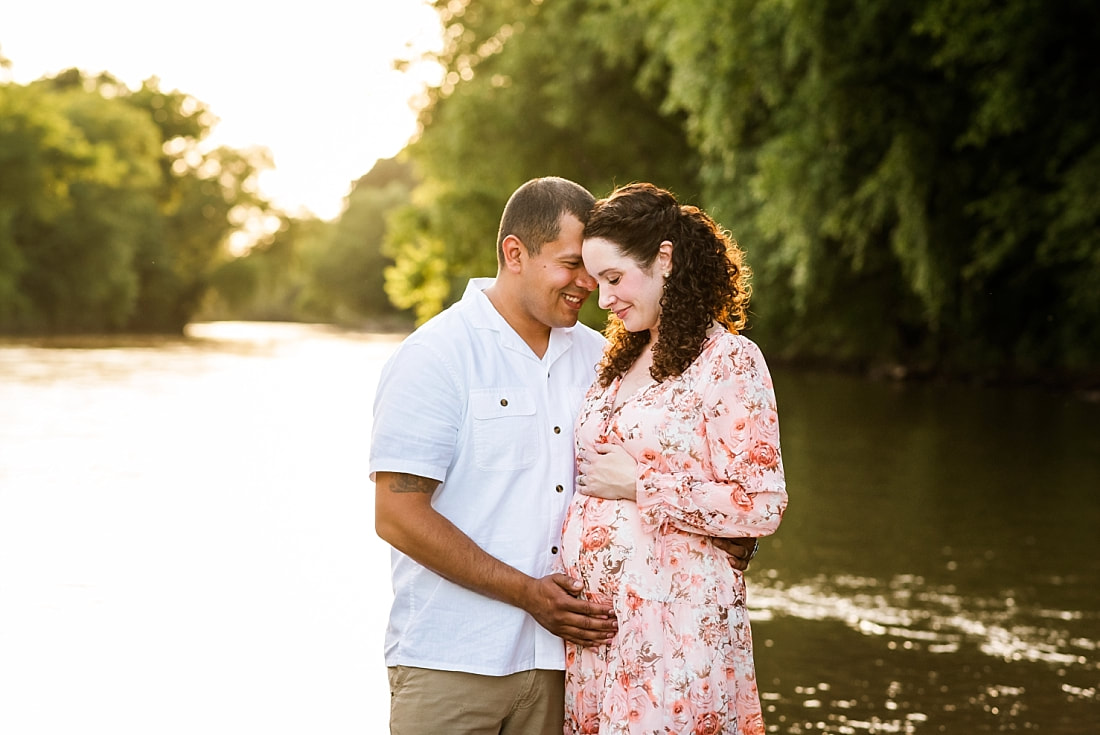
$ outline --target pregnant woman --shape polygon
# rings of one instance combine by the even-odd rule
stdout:
[[[598,202],[585,229],[584,267],[599,283],[599,305],[612,313],[606,332],[610,343],[577,422],[578,489],[564,523],[562,558],[565,573],[583,581],[586,598],[614,605],[619,627],[617,636],[607,645],[583,647],[567,643],[565,733],[763,735],[764,729],[755,675],[743,577],[713,541],[719,537],[762,536],[775,532],[787,503],[774,393],[765,360],[756,345],[737,332],[744,326],[749,291],[740,249],[708,215],[693,206],[681,206],[671,193],[649,184],[630,184]]]

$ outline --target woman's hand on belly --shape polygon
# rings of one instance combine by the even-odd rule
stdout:
[[[594,448],[584,452],[578,458],[578,471],[577,486],[578,492],[588,496],[611,500],[625,500],[636,501],[637,491],[637,464],[633,457],[620,445],[604,443],[598,443]]]

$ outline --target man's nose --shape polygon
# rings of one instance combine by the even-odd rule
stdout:
[[[591,292],[597,290],[597,283],[595,279],[585,271],[582,270],[575,282],[581,287]]]

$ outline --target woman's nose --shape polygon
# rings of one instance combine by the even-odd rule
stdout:
[[[598,298],[598,306],[603,309],[608,309],[615,298],[609,293],[605,292],[604,288],[600,288]]]

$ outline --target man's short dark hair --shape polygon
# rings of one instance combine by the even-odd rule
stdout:
[[[585,225],[595,202],[594,196],[582,186],[564,178],[550,176],[529,180],[517,189],[510,197],[504,209],[497,238],[497,249],[498,263],[503,264],[503,241],[510,235],[517,237],[531,255],[538,255],[543,244],[556,240],[560,233],[560,219],[562,214],[571,214]]]

